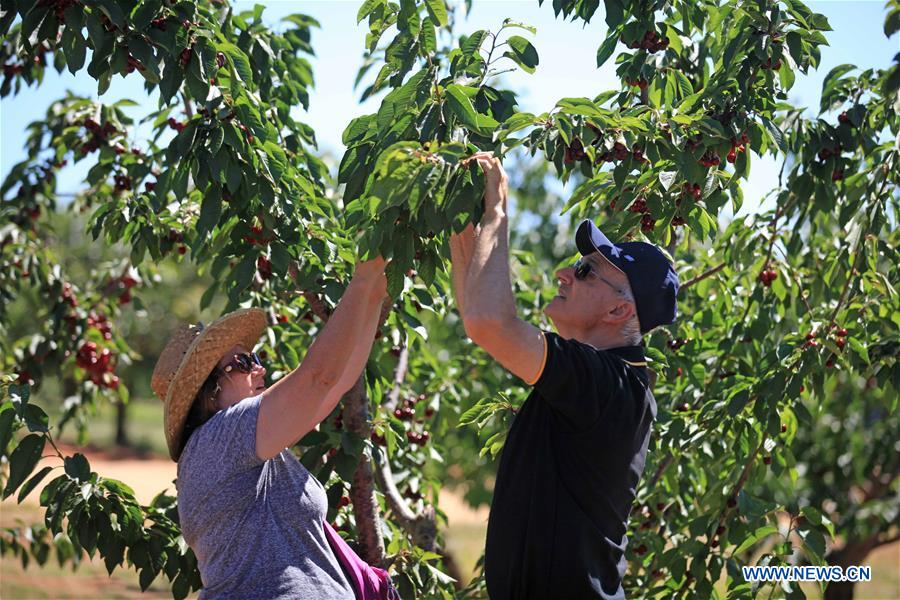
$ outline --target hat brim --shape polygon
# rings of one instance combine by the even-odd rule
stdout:
[[[186,420],[192,404],[204,382],[226,351],[236,345],[241,345],[251,351],[267,327],[265,311],[258,308],[238,310],[223,316],[202,330],[187,348],[177,370],[170,383],[165,400],[164,427],[168,447],[171,458],[177,462],[183,448],[182,437]]]

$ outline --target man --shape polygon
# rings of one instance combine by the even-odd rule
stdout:
[[[484,570],[491,600],[623,598],[627,519],[644,466],[650,431],[657,408],[649,386],[641,336],[656,326],[675,321],[678,279],[669,261],[655,245],[639,242],[613,244],[589,221],[581,222],[575,238],[582,257],[574,266],[558,270],[559,292],[544,309],[559,333],[545,332],[518,318],[510,283],[508,258],[507,179],[499,160],[484,152],[473,156],[485,173],[484,214],[477,232],[472,226],[450,239],[455,295],[467,335],[508,370],[534,388],[514,420],[500,460],[488,525]]]

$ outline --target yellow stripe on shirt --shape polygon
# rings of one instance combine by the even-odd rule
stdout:
[[[534,385],[540,378],[546,365],[547,358],[548,352],[548,347],[545,335],[545,333],[542,329],[540,332],[543,345],[543,356],[542,360],[541,365],[536,375],[531,382],[526,380],[527,385]]]

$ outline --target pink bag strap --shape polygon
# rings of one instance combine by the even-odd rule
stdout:
[[[372,567],[360,558],[326,520],[323,524],[328,542],[345,572],[354,590],[358,600],[401,600],[399,594],[392,583],[389,573],[383,569]]]

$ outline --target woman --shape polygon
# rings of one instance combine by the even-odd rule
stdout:
[[[196,555],[204,587],[200,598],[355,598],[354,587],[330,545],[324,522],[327,508],[325,489],[297,460],[288,449],[331,413],[343,394],[349,390],[362,372],[372,346],[382,303],[386,297],[385,261],[381,257],[359,264],[339,304],[297,368],[266,389],[264,382],[265,369],[252,349],[266,328],[265,313],[259,309],[242,309],[224,316],[208,326],[185,326],[175,332],[160,357],[152,377],[152,388],[165,404],[165,431],[170,455],[178,464],[178,510],[183,536]]]

